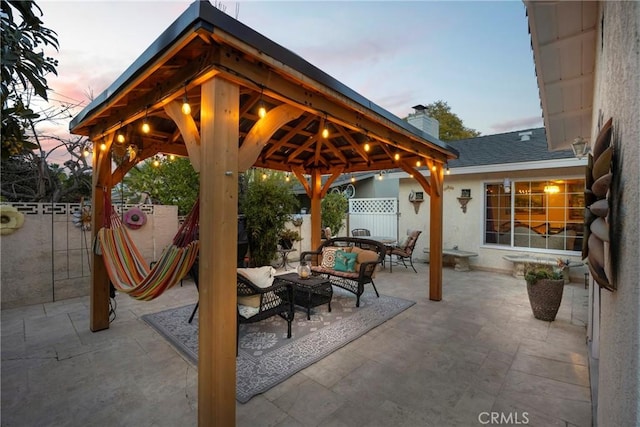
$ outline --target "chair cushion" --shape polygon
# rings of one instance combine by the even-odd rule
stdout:
[[[355,272],[356,270],[355,268],[357,259],[359,255],[356,253],[352,253],[346,252],[342,250],[337,250],[335,253],[335,263],[334,268],[336,271],[349,272]]]
[[[238,273],[252,282],[252,283],[261,288],[267,288],[272,286],[276,269],[270,266],[262,266],[264,267],[248,268],[237,268]]]
[[[260,307],[260,295],[252,295],[248,296],[238,296],[237,299],[237,303],[240,305],[244,305],[244,306],[257,308]]]

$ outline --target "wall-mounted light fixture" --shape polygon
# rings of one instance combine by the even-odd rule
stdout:
[[[504,193],[509,194],[511,191],[511,182],[509,178],[504,178],[503,183]]]
[[[472,199],[471,194],[471,190],[469,189],[461,189],[461,196],[457,198],[459,202],[463,213],[467,213],[467,206],[468,202]]]
[[[588,154],[590,148],[587,140],[581,137],[577,137],[571,144],[572,149],[574,154],[579,160]]]

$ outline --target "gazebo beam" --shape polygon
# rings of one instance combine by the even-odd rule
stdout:
[[[443,242],[443,171],[442,164],[435,164],[435,170],[431,169],[430,180],[431,193],[430,196],[430,220],[429,224],[430,236],[429,279],[429,299],[433,301],[440,301],[442,298],[442,270],[443,256],[442,252]]]

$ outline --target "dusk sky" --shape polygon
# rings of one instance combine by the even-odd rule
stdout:
[[[219,7],[231,16],[300,56],[370,100],[401,118],[412,112],[412,106],[444,100],[466,125],[485,135],[542,126],[541,110],[524,4],[515,1],[378,1],[266,1],[218,2]],[[39,0],[44,24],[58,33],[59,53],[52,53],[59,61],[58,76],[49,76],[48,81],[54,92],[50,96],[52,100],[88,103],[87,93],[100,94],[193,2],[188,0],[156,1],[71,1]],[[68,122],[61,127],[68,130]]]

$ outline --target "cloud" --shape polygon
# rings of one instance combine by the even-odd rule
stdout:
[[[490,129],[495,133],[502,133],[511,131],[531,128],[542,127],[543,125],[543,118],[539,116],[530,116],[532,117],[519,118],[502,122],[495,123],[490,126]]]

